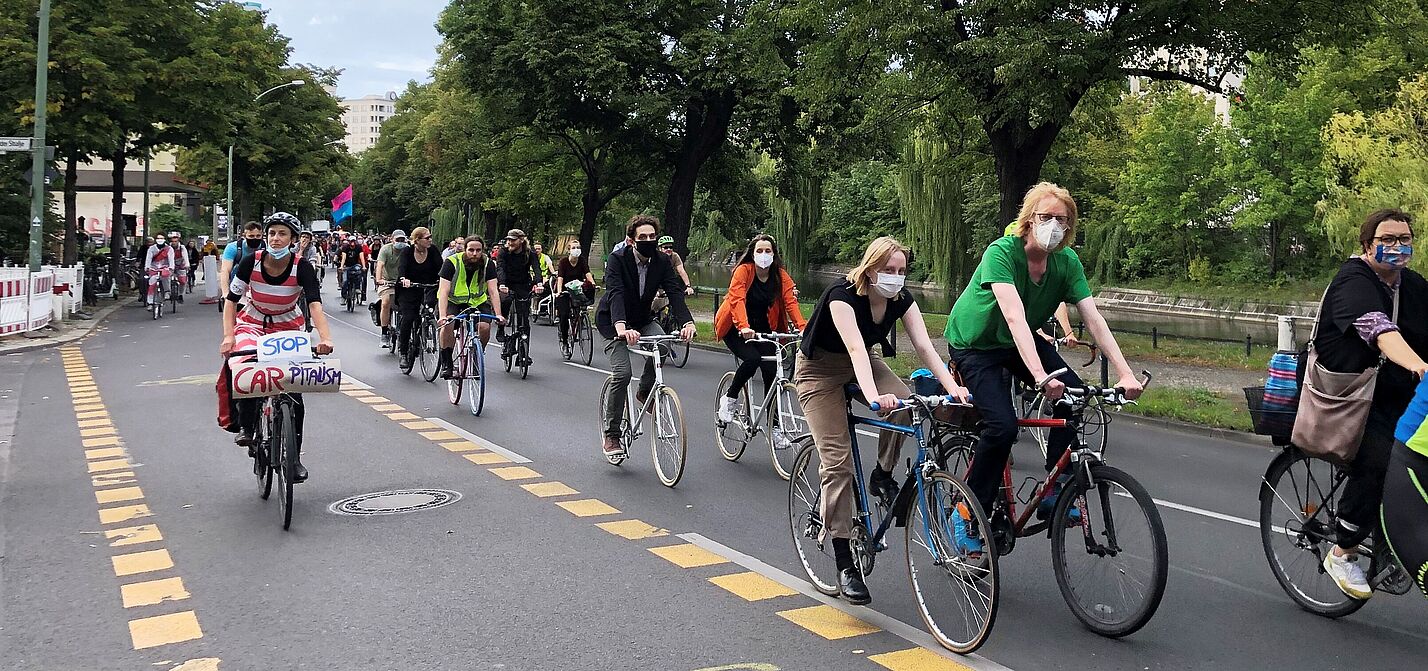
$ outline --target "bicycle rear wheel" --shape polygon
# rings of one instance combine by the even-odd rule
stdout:
[[[439,372],[438,358],[439,350],[436,331],[434,321],[429,318],[423,318],[419,325],[418,332],[420,336],[418,355],[423,378],[426,382],[434,382]]]
[[[1330,618],[1347,616],[1362,607],[1367,601],[1352,598],[1339,589],[1323,568],[1324,556],[1336,542],[1336,526],[1343,472],[1330,462],[1311,457],[1296,448],[1289,448],[1279,454],[1269,465],[1261,483],[1259,523],[1263,548],[1274,577],[1294,602],[1307,611]]]
[[[484,406],[485,384],[484,347],[478,337],[471,341],[468,357],[468,364],[467,376],[463,381],[467,387],[466,391],[472,415],[480,416]],[[473,379],[470,375],[476,375]]]
[[[782,479],[788,480],[793,472],[793,461],[798,456],[794,444],[797,439],[810,431],[806,418],[801,409],[796,388],[792,382],[785,381],[776,391],[775,405],[769,410],[767,431],[773,465],[776,472]]]
[[[602,387],[597,414],[599,436],[603,442],[608,424],[608,415],[606,411],[608,398],[612,392],[613,377],[607,377]],[[618,466],[628,457],[627,453],[614,456],[602,452],[603,456],[610,464]],[[629,428],[629,420],[627,415],[621,418],[619,429],[622,437],[628,434]]]
[[[807,435],[800,438],[796,446],[798,453],[789,483],[788,514],[791,534],[797,554],[812,585],[821,593],[831,596],[839,595],[838,573],[831,537],[824,537],[824,525],[821,514],[821,481],[819,473],[820,465],[817,448],[811,436]]]
[[[277,404],[275,440],[271,442],[273,450],[269,455],[276,467],[276,482],[278,486],[278,501],[283,530],[288,530],[291,525],[293,497],[293,478],[296,462],[296,431],[291,404],[284,402]]]
[[[669,387],[662,386],[657,389],[654,401],[654,409],[653,424],[651,433],[653,457],[657,473],[662,483],[669,488],[677,485],[683,474],[687,449],[687,437],[681,403],[675,390]]]
[[[517,350],[516,355],[518,359],[518,363],[521,373],[521,379],[527,379],[531,361],[529,349],[529,335],[525,334],[517,343]]]
[[[997,554],[984,530],[989,528],[986,517],[969,488],[961,481],[940,470],[925,478],[922,496],[910,508],[911,521],[905,527],[905,554],[910,582],[923,620],[932,636],[945,648],[963,654],[973,652],[984,644],[993,628],[998,606],[999,584]],[[968,539],[982,540],[979,551]]]
[[[579,336],[578,347],[578,355],[586,366],[590,365],[593,359],[593,353],[595,349],[595,344],[593,326],[587,311],[582,311],[579,321],[577,332]]]
[[[1164,593],[1168,569],[1167,543],[1162,521],[1151,497],[1140,484],[1124,471],[1102,464],[1091,467],[1091,489],[1077,479],[1067,484],[1059,497],[1050,529],[1054,572],[1063,597],[1076,617],[1096,634],[1116,638],[1134,633],[1153,617]],[[1072,520],[1072,507],[1080,512],[1080,520]]]
[[[270,497],[273,483],[273,471],[268,454],[267,438],[262,430],[256,431],[253,437],[254,444],[253,471],[257,481],[258,492],[261,499],[266,500]],[[260,417],[259,424],[263,423]]]
[[[747,429],[750,419],[749,401],[747,395],[747,386],[739,391],[734,410],[734,421],[726,423],[719,420],[718,409],[726,397],[735,375],[732,370],[722,376],[716,388],[715,401],[715,435],[718,448],[725,460],[736,461],[742,456],[750,437]]]

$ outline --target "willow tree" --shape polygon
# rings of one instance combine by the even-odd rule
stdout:
[[[822,176],[796,172],[777,178],[778,165],[772,158],[764,157],[755,170],[761,179],[772,182],[764,191],[771,217],[769,232],[779,243],[786,267],[799,271],[806,270],[809,262],[807,242],[822,221],[823,185]]]

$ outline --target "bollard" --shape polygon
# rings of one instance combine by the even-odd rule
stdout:
[[[712,307],[713,311],[717,313],[720,307],[721,303],[721,294],[720,290],[716,289],[712,292],[713,299],[713,303]]]
[[[1251,350],[1252,346],[1252,335],[1247,333],[1245,340],[1245,354],[1246,358],[1250,358],[1252,354]]]
[[[1277,349],[1280,351],[1297,351],[1295,339],[1295,326],[1293,317],[1289,316],[1278,316],[1278,338]]]
[[[1154,326],[1152,328],[1152,349],[1158,349],[1158,328]]]

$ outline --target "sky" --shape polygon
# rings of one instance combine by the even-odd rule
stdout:
[[[440,39],[434,25],[440,12],[447,4],[446,0],[261,0],[260,4],[268,13],[268,20],[291,40],[291,62],[344,69],[337,87],[339,96],[346,98],[404,90],[408,80],[428,81]]]

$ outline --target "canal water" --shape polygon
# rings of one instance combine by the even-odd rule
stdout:
[[[1249,335],[1256,344],[1272,345],[1277,337],[1277,325],[1223,319],[1124,312],[1102,307],[1102,312],[1113,329],[1128,332],[1149,334],[1154,330],[1161,335],[1241,342]],[[690,264],[685,265],[694,286],[724,289],[728,286],[733,269],[724,265]],[[923,313],[948,314],[956,297],[947,292],[911,289]],[[794,277],[800,288],[800,299],[804,302],[813,302],[836,278],[821,274],[795,273]],[[1072,320],[1076,324],[1078,319],[1073,309]],[[1300,338],[1307,337],[1307,324]]]

